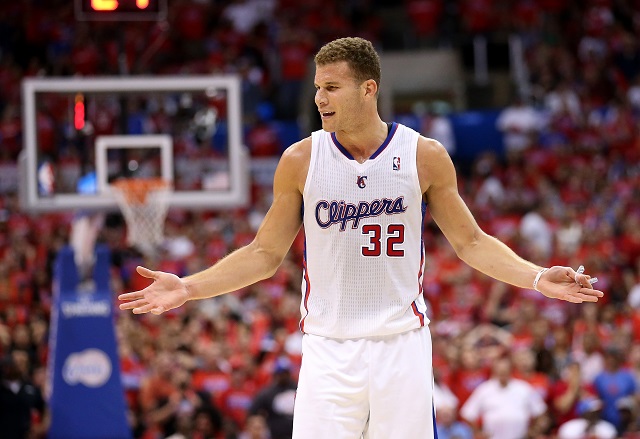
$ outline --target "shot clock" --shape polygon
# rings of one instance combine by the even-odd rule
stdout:
[[[167,10],[167,0],[75,0],[75,15],[77,20],[84,21],[158,21],[166,18]]]

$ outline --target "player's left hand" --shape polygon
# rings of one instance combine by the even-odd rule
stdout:
[[[537,290],[547,297],[566,301],[574,303],[591,302],[597,302],[599,298],[605,294],[602,291],[594,289],[591,282],[591,276],[581,271],[577,272],[570,267],[558,266],[553,266],[543,273],[537,285]]]

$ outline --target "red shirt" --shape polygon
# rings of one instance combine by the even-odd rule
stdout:
[[[228,374],[218,370],[211,371],[209,370],[195,370],[192,376],[192,385],[197,390],[206,392],[213,396],[215,396],[227,390],[230,386],[230,378]]]
[[[237,387],[230,387],[219,395],[216,399],[223,414],[227,416],[235,422],[238,426],[243,427],[246,421],[247,413],[256,393],[256,386],[250,381],[246,381]]]
[[[471,394],[477,387],[488,379],[490,375],[488,370],[484,368],[469,370],[461,369],[455,372],[451,376],[451,381],[449,386],[452,391],[459,400],[460,407],[461,407]]]
[[[430,35],[437,31],[438,22],[441,17],[443,9],[443,5],[441,0],[409,0],[407,4],[407,12],[414,28],[419,35]]]

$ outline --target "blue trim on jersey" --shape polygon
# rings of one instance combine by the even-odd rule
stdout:
[[[436,402],[432,401],[432,413],[433,425],[434,439],[438,439],[437,427],[436,422],[435,407],[435,403]]]
[[[306,237],[304,241],[303,258],[303,278],[305,282],[305,289],[302,301],[303,306],[306,312],[302,317],[299,323],[299,327],[302,333],[305,333],[304,328],[304,323],[306,318],[309,314],[308,303],[310,292],[310,283],[308,275],[307,262],[306,247]]]
[[[395,134],[397,130],[398,126],[396,122],[393,122],[390,130],[388,135],[386,139],[383,143],[378,149],[370,158],[370,159],[374,159],[384,151],[392,139]]]
[[[331,132],[331,137],[333,141],[335,146],[339,149],[340,152],[350,160],[355,160],[355,158],[341,145],[337,139],[335,132]]]
[[[388,134],[385,140],[369,159],[374,159],[384,151],[390,142],[397,131],[398,125],[396,122],[393,122],[390,129]],[[350,160],[356,160],[338,140],[335,131],[330,134],[334,144],[342,154]]]

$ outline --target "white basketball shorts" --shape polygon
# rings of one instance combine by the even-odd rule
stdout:
[[[434,439],[435,415],[433,402],[432,346],[429,328],[425,326],[405,333],[370,338],[340,340],[305,334],[303,338],[302,361],[294,412],[293,439]]]

